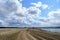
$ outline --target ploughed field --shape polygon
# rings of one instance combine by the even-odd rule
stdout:
[[[40,29],[32,28],[1,28],[0,31],[0,40],[60,40],[60,33],[58,33],[48,32]]]

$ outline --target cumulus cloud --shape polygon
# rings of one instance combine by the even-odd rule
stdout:
[[[20,26],[25,27],[26,26],[27,27],[31,27],[29,26],[34,27],[43,27],[52,25],[53,26],[54,25],[55,26],[60,24],[60,20],[59,22],[60,18],[59,19],[60,15],[60,9],[53,11],[49,12],[48,14],[48,18],[42,17],[40,16],[42,11],[40,11],[42,10],[38,8],[46,9],[48,6],[49,5],[45,4],[41,3],[43,2],[31,3],[31,6],[28,8],[22,6],[22,1],[24,0],[0,0],[0,26],[7,27],[7,26],[10,27],[22,27]],[[55,22],[54,23],[54,21],[55,21]],[[48,25],[47,26],[47,24],[48,24]]]
[[[12,22],[13,23],[14,20],[13,19],[15,19],[17,21],[17,19],[14,18],[20,18],[18,17],[18,14],[20,17],[23,16],[23,13],[25,13],[25,8],[24,7],[22,7],[22,3],[19,2],[18,0],[0,0],[0,18],[3,18],[4,21],[0,23],[5,26],[8,26],[9,24],[11,24],[10,22]],[[16,22],[17,25],[17,22]],[[10,21],[8,22],[8,21]],[[5,25],[5,24],[7,24]],[[12,25],[14,25],[12,24]],[[22,9],[23,9],[23,10]],[[22,10],[22,11],[21,10]],[[23,18],[22,18],[23,19]],[[11,20],[11,21],[10,20]],[[11,26],[11,25],[10,26]]]
[[[42,6],[43,10],[44,9],[48,8],[48,5],[44,4]]]
[[[48,20],[49,18],[48,24],[51,26],[55,26],[53,27],[58,26],[60,26],[60,9],[55,10],[48,13]]]
[[[48,16],[51,18],[58,18],[59,20],[60,14],[60,9],[57,10],[49,12]]]
[[[42,2],[37,2],[39,3],[31,3],[31,5],[37,7],[41,7],[42,6]]]
[[[48,6],[47,4],[43,4],[42,2],[38,2],[36,3],[31,3],[31,5],[36,7],[39,8],[45,9],[49,7]]]
[[[13,12],[17,11],[17,10],[18,4],[17,6],[18,2],[17,4],[13,1],[11,0],[5,0],[7,1],[4,0],[0,2],[0,16],[5,17],[12,13]]]
[[[29,7],[31,8],[28,8],[27,12],[28,16],[33,17],[37,16],[36,17],[40,14],[41,14],[41,10],[39,8],[33,7]]]

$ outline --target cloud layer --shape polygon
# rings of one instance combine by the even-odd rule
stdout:
[[[49,12],[47,16],[48,16],[48,18],[44,17],[42,17],[40,16],[42,11],[40,8],[44,9],[48,8],[48,5],[46,4],[41,3],[43,2],[31,3],[31,6],[28,8],[21,6],[23,5],[22,2],[24,0],[0,0],[0,26],[7,27],[7,26],[10,27],[47,27],[54,26],[52,27],[59,26],[60,26],[60,20],[59,22],[60,18],[59,19],[60,15],[60,9],[54,10],[53,12],[53,10]]]

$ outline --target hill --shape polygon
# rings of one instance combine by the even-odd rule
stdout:
[[[42,30],[34,28],[1,28],[0,31],[0,40],[60,40],[60,33],[47,32],[47,31]]]

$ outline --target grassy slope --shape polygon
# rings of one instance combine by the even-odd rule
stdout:
[[[48,40],[60,40],[60,34],[56,33],[50,32],[45,31],[36,29],[30,29],[29,31],[31,32],[29,33],[38,39],[41,40],[43,39]]]

